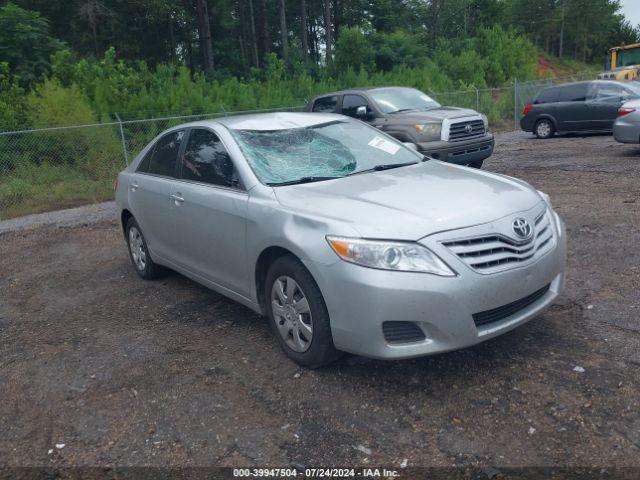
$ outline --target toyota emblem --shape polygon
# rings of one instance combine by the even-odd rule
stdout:
[[[512,223],[512,227],[515,234],[522,239],[526,239],[530,237],[533,233],[533,229],[530,223],[526,219],[522,218],[516,218]]]
[[[471,124],[467,124],[465,127],[465,129],[466,133],[471,134],[473,130],[473,126]]]

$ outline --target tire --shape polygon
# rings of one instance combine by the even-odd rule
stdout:
[[[159,277],[164,272],[163,268],[153,262],[149,253],[145,239],[141,229],[134,218],[132,217],[126,222],[125,234],[130,258],[137,274],[145,280],[151,280]]]
[[[301,366],[309,368],[320,368],[336,360],[341,355],[334,347],[327,308],[321,293],[313,277],[299,260],[290,254],[277,258],[269,269],[266,277],[265,286],[266,309],[271,327],[281,347],[289,358]]]
[[[542,139],[547,139],[552,137],[555,133],[555,128],[552,121],[548,119],[542,119],[537,121],[534,128],[534,132],[537,138]]]
[[[484,160],[475,160],[477,161],[470,162],[468,165],[469,167],[474,168],[481,169],[483,164]]]

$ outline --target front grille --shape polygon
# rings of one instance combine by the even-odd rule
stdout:
[[[447,247],[471,268],[481,273],[493,273],[532,262],[546,253],[553,247],[553,231],[549,212],[545,209],[536,219],[534,225],[534,235],[528,240],[518,241],[499,234],[449,241],[442,243]]]
[[[471,120],[469,121],[464,121],[456,123],[452,123],[449,128],[449,141],[459,141],[485,136],[485,128],[483,120]]]
[[[545,295],[550,290],[550,284],[537,291],[521,299],[494,309],[489,310],[477,313],[472,315],[476,326],[479,326],[498,321],[509,317],[515,314],[534,303]]]
[[[422,341],[426,338],[422,330],[415,323],[406,321],[387,321],[383,323],[383,331],[386,342],[395,344],[402,343],[408,343]]]

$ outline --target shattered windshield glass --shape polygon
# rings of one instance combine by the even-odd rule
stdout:
[[[300,183],[306,181],[317,181],[341,177],[365,171],[401,166],[418,162],[423,156],[399,143],[381,134],[376,130],[358,122],[342,121],[335,121],[308,127],[267,131],[259,130],[230,130],[239,145],[253,170],[262,182],[269,185]]]

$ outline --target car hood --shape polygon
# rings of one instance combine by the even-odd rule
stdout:
[[[274,188],[277,199],[285,208],[303,214],[347,223],[363,237],[406,240],[417,240],[433,233],[486,223],[531,208],[542,201],[534,189],[527,184],[518,180],[481,171],[435,161],[429,161],[386,171],[364,173],[329,181],[278,187]]]
[[[478,117],[481,115],[474,110],[454,107],[441,107],[443,108],[432,109],[424,111],[410,112],[405,112],[397,114],[390,114],[389,117],[392,118],[396,117],[405,121],[412,123],[423,121],[441,121],[445,119],[451,119],[474,116]]]

